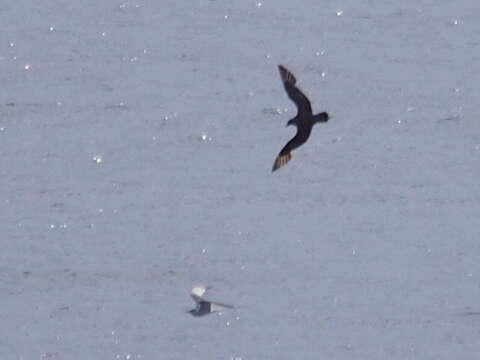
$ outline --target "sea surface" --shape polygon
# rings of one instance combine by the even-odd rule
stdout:
[[[0,359],[5,360],[56,359],[187,360],[325,359],[332,360],[472,360],[480,355],[480,4],[476,1],[291,0],[239,1],[197,0],[93,1],[44,1],[22,0],[0,3]],[[314,112],[329,111],[331,121],[316,126],[309,141],[295,152],[288,165],[271,174],[274,158],[296,130],[284,126],[297,110],[283,89],[276,65],[282,64],[295,74],[299,86],[311,100]],[[195,305],[188,294],[195,284],[212,285],[208,299],[234,304],[235,309],[194,319],[187,311]]]

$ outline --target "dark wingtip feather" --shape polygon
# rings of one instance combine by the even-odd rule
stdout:
[[[291,153],[286,153],[288,154],[279,154],[275,160],[274,164],[272,168],[272,172],[276,171],[277,170],[282,167],[289,162],[292,156],[291,157]]]
[[[287,69],[282,65],[278,65],[279,72],[283,82],[293,84],[291,85],[295,85],[296,83],[296,79],[294,75]]]

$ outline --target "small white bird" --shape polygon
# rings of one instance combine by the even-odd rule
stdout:
[[[201,316],[220,311],[226,308],[232,309],[235,308],[231,305],[217,302],[214,302],[204,299],[203,296],[207,290],[211,289],[211,286],[198,285],[193,288],[191,292],[191,296],[196,303],[196,307],[188,312],[194,316]]]

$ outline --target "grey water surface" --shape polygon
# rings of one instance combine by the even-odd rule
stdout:
[[[476,1],[291,0],[223,1],[218,0],[52,1],[20,0],[0,3],[0,359],[200,359],[204,360],[303,359],[433,360],[476,359],[480,353],[480,4]],[[276,64],[283,64],[296,75],[299,87],[310,97],[314,112],[329,111],[332,121],[316,126],[309,141],[295,152],[291,161],[273,175],[270,171],[274,158],[295,130],[284,125],[296,112],[281,83]],[[195,319],[186,312],[194,306],[188,292],[196,284],[212,285],[211,297],[236,306],[231,310]]]

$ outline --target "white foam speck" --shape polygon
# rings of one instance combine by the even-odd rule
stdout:
[[[258,8],[262,7],[263,3],[261,2],[257,2],[256,5],[257,9]]]
[[[339,10],[336,12],[336,16],[342,16],[343,14],[343,10]]]
[[[98,164],[102,163],[102,161],[103,161],[101,156],[97,155],[96,154],[93,158],[93,162],[94,161]]]
[[[212,137],[209,137],[208,134],[204,133],[202,133],[200,139],[203,141],[212,141]]]
[[[31,65],[30,64],[26,64],[24,67],[25,70],[29,70],[31,67]]]

